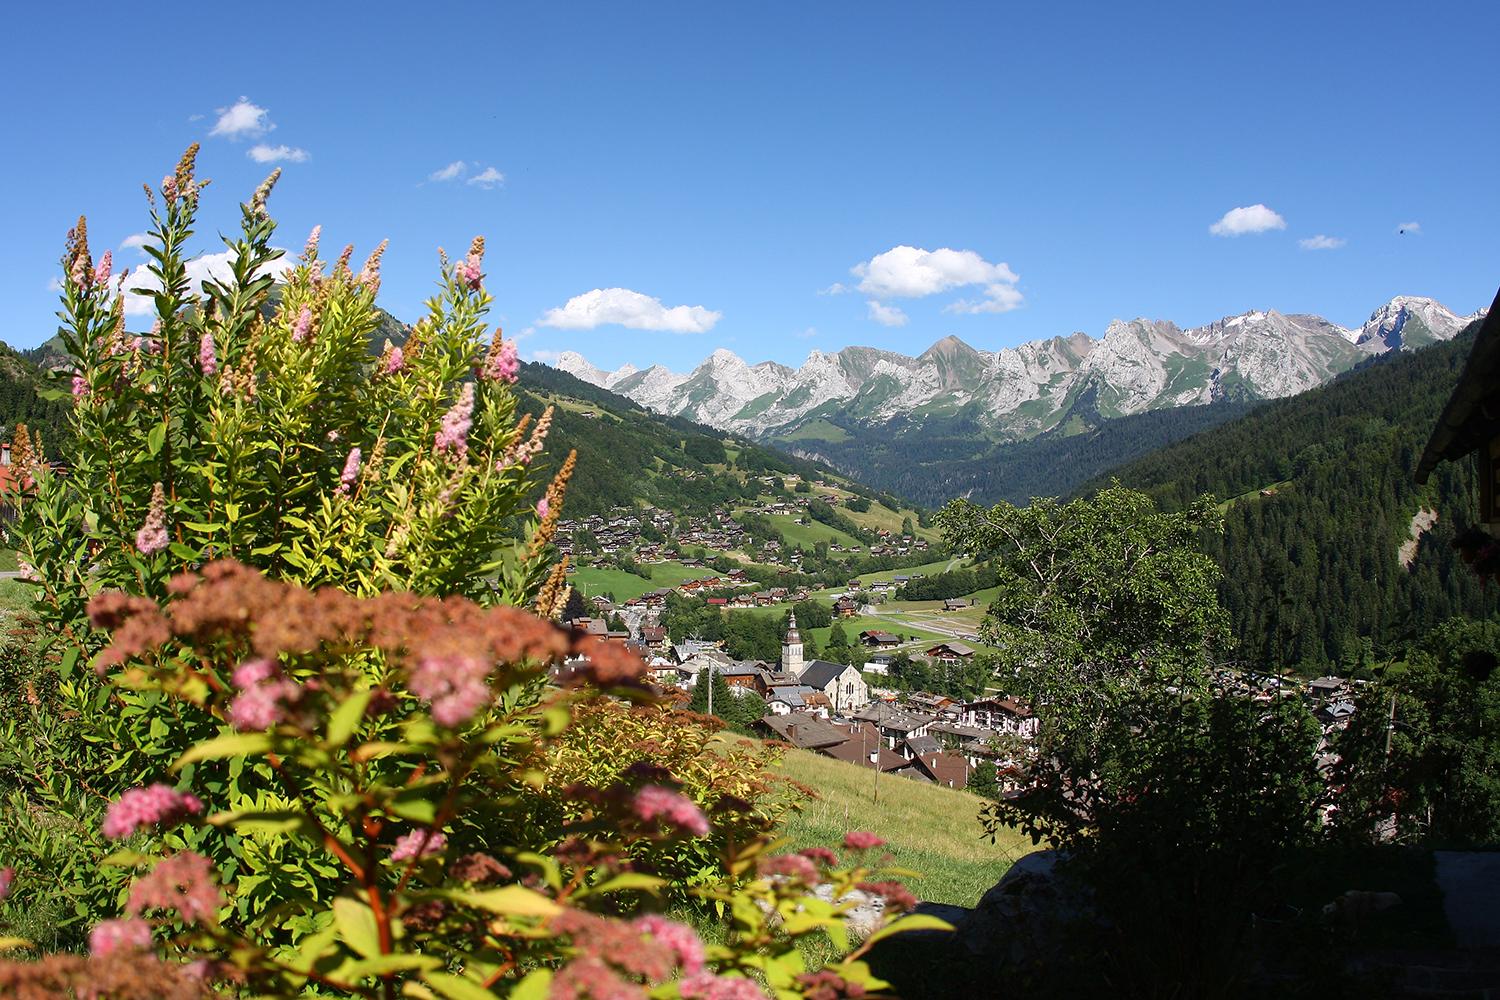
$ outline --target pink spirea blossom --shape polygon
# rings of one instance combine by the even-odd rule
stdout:
[[[106,250],[102,255],[95,269],[94,276],[94,284],[101,286],[106,285],[110,280],[112,269],[112,251]]]
[[[395,374],[404,368],[404,353],[402,347],[394,346],[386,355],[382,365],[382,374],[387,375]]]
[[[203,804],[195,795],[178,791],[164,784],[157,784],[129,789],[108,807],[101,830],[108,839],[119,839],[129,836],[139,828],[175,824],[191,816],[202,814]]]
[[[700,837],[707,835],[709,831],[709,824],[702,811],[690,800],[678,793],[659,785],[646,785],[637,792],[633,801],[633,812],[642,820],[649,822],[658,819],[683,832]]]
[[[144,951],[151,948],[152,938],[150,924],[135,918],[102,921],[90,931],[89,942],[90,955],[101,958],[124,953]]]
[[[480,286],[483,276],[481,269],[481,259],[479,255],[471,253],[458,263],[456,267],[456,277],[471,290],[477,290]]]
[[[813,861],[800,854],[787,854],[761,858],[758,864],[758,869],[762,875],[781,876],[810,885],[816,885],[819,881],[818,869]]]
[[[231,703],[228,714],[231,725],[239,731],[264,731],[285,719],[285,705],[296,700],[302,689],[296,682],[283,676],[275,663],[267,659],[252,659],[241,664],[232,675],[232,680],[239,692]]]
[[[71,382],[71,387],[72,395],[76,398],[82,398],[88,394],[88,383],[82,374],[73,374]]]
[[[456,726],[468,721],[491,698],[488,679],[490,665],[479,657],[457,655],[422,656],[409,670],[408,685],[412,692],[430,704],[432,718],[442,726]]]
[[[218,370],[216,346],[211,333],[205,330],[200,339],[198,359],[202,373],[206,376],[214,376]]]
[[[872,833],[860,831],[851,831],[846,834],[844,841],[846,848],[861,850],[871,849],[885,845],[886,841]]]
[[[349,452],[340,477],[340,485],[337,492],[341,494],[348,494],[357,483],[361,466],[362,456],[360,447],[354,447]]]
[[[166,175],[161,182],[161,192],[165,199],[170,203],[174,201],[178,198],[180,193],[175,175]]]
[[[4,900],[9,894],[13,884],[15,873],[14,867],[7,867],[0,870],[0,900]]]
[[[465,383],[460,398],[444,415],[440,430],[436,433],[434,442],[436,450],[440,453],[445,453],[456,461],[462,462],[467,457],[467,438],[471,428],[474,403],[474,383]]]
[[[883,898],[890,908],[902,910],[913,910],[917,905],[917,901],[914,895],[903,885],[899,882],[893,881],[867,881],[857,883],[857,888],[863,891]]]
[[[836,853],[828,848],[820,847],[809,847],[801,850],[797,853],[811,861],[830,867],[837,867],[839,859]]]
[[[81,288],[85,286],[93,274],[88,269],[85,255],[81,254],[74,261],[69,276],[70,281],[73,286]]]
[[[684,976],[679,982],[680,996],[686,1000],[765,1000],[765,993],[750,979],[719,976],[707,971],[701,971],[695,974]]]
[[[161,551],[169,545],[169,538],[166,528],[165,494],[161,483],[157,483],[154,488],[146,517],[136,536],[136,547],[141,554],[149,556]]]
[[[214,880],[212,863],[204,857],[189,850],[168,857],[159,862],[151,872],[137,880],[131,887],[127,908],[133,914],[140,915],[149,910],[174,910],[185,924],[197,924],[214,917],[222,901]]]
[[[310,337],[313,321],[313,313],[309,306],[303,305],[294,324],[292,335],[293,342],[300,343],[306,342]]]
[[[689,925],[652,914],[635,919],[632,924],[635,929],[650,936],[672,952],[678,965],[685,974],[697,973],[705,967],[704,947],[696,932]]]
[[[447,841],[445,835],[439,831],[425,830],[416,830],[397,838],[390,855],[390,860],[395,862],[412,860],[441,854],[446,848]]]
[[[550,510],[550,504],[548,499],[545,495],[538,500],[536,507],[536,514],[539,519],[546,519]]]
[[[487,380],[513,384],[517,381],[520,365],[515,341],[506,340],[501,342],[497,350],[491,352],[481,373]]]
[[[303,255],[305,259],[312,260],[317,256],[321,232],[321,225],[315,225],[310,232],[305,245]]]

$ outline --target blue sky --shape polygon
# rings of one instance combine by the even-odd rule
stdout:
[[[122,243],[146,223],[140,183],[160,179],[190,140],[203,142],[199,173],[212,177],[200,227],[206,252],[271,164],[254,158],[281,155],[285,174],[270,204],[289,248],[320,222],[326,247],[391,240],[380,301],[403,320],[415,319],[436,275],[436,247],[458,251],[483,232],[496,317],[532,357],[573,348],[602,366],[662,362],[681,370],[723,345],[752,360],[800,361],[808,351],[863,343],[915,353],[948,333],[988,349],[1080,329],[1098,336],[1111,318],[1143,315],[1193,325],[1254,308],[1315,312],[1352,326],[1394,294],[1432,295],[1463,314],[1489,303],[1500,280],[1500,89],[1492,67],[1500,4],[1302,3],[1289,4],[396,4],[261,4],[249,21],[213,4],[170,18],[127,5],[22,5],[11,12],[3,77],[10,152],[1,160],[7,233],[0,247],[4,341],[32,347],[54,332],[56,262],[72,218],[86,212],[96,251],[112,245],[121,264],[142,259]]]

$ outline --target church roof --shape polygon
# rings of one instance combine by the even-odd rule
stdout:
[[[840,664],[822,660],[810,661],[800,675],[800,679],[802,683],[821,689],[838,677],[845,671],[852,668],[845,664]]]

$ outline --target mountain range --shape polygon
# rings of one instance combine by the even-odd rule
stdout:
[[[1305,391],[1373,356],[1447,340],[1480,314],[1462,317],[1431,298],[1400,296],[1377,308],[1360,328],[1345,328],[1316,315],[1253,311],[1187,330],[1163,320],[1113,321],[1098,339],[1079,332],[991,352],[975,349],[954,336],[945,337],[916,357],[857,345],[832,353],[814,350],[798,369],[769,361],[751,365],[727,349],[716,350],[690,373],[675,373],[660,365],[603,371],[575,352],[564,352],[554,364],[580,379],[623,395],[654,411],[682,417],[745,437],[776,442],[821,457],[817,443],[845,441],[852,432],[888,424],[961,423],[996,443],[1095,427],[1100,420],[1189,405],[1279,398]],[[1082,410],[1092,417],[1071,428],[1069,421]]]

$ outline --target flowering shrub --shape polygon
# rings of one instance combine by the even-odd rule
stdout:
[[[54,885],[50,898],[26,898],[28,907],[65,899],[59,921],[83,925],[106,911],[120,887],[97,878],[99,809],[121,791],[151,776],[213,730],[211,719],[187,713],[156,693],[104,687],[78,667],[100,644],[85,615],[91,597],[111,589],[160,600],[173,573],[230,557],[281,579],[368,595],[393,589],[553,611],[567,593],[551,544],[573,458],[561,462],[545,491],[540,459],[550,420],[516,419],[514,343],[486,329],[482,238],[456,263],[446,262],[426,316],[375,357],[370,340],[387,318],[375,305],[383,244],[355,272],[348,247],[331,264],[322,260],[317,228],[294,264],[284,269],[267,206],[276,173],[241,207],[239,234],[227,240],[230,276],[192,286],[186,255],[206,181],[195,177],[195,146],[148,197],[151,332],[127,333],[124,284],[108,253],[93,261],[84,218],[69,234],[63,265],[61,337],[74,363],[57,373],[58,395],[71,399],[74,443],[65,470],[52,469],[18,432],[12,534],[37,591],[38,634],[49,638],[50,677],[0,737],[0,788],[7,792],[1,816],[16,835],[0,849],[0,861],[48,875],[32,886]],[[296,709],[301,688],[271,668],[263,677],[252,668],[228,681],[241,693],[232,708],[235,723],[257,729]],[[438,718],[461,715],[479,690],[459,664],[434,664],[413,684],[430,695]],[[253,771],[237,782],[246,795],[271,793]]]
[[[92,663],[109,680],[212,718],[218,732],[183,752],[157,781],[125,791],[107,808],[103,833],[124,844],[106,863],[132,875],[121,916],[96,923],[89,936],[90,959],[0,967],[0,985],[80,984],[106,959],[115,970],[139,963],[176,985],[236,983],[260,995],[291,996],[310,988],[328,994],[467,998],[493,996],[724,998],[851,995],[879,985],[859,957],[880,935],[936,922],[913,916],[889,925],[836,965],[810,974],[795,941],[824,933],[848,951],[842,919],[855,889],[881,894],[893,914],[915,904],[904,889],[861,864],[845,871],[829,849],[779,856],[764,835],[730,847],[718,876],[697,891],[731,915],[735,925],[724,944],[705,945],[690,927],[649,911],[667,881],[636,862],[641,846],[709,837],[712,822],[665,767],[629,767],[557,793],[586,805],[561,820],[560,839],[537,850],[510,814],[527,815],[543,773],[532,766],[567,745],[562,736],[607,693],[639,701],[644,666],[629,652],[516,609],[392,592],[366,597],[272,581],[236,562],[222,561],[169,580],[165,603],[113,591],[90,602],[91,620],[112,638]],[[481,694],[453,707],[428,675],[454,666]],[[279,686],[276,707],[247,724],[235,706],[273,679]],[[881,845],[877,837],[851,835],[845,846],[860,856]],[[143,828],[156,835],[141,851],[132,837]],[[824,882],[833,886],[832,902],[811,895]],[[247,795],[246,775],[268,778]]]

